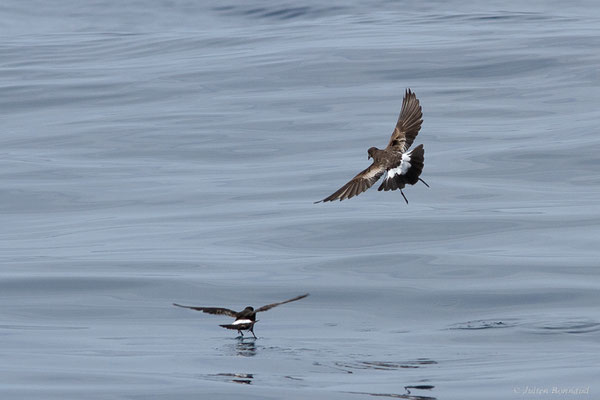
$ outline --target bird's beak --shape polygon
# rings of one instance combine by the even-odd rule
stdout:
[[[372,159],[371,158],[370,154],[369,156],[368,154],[368,160]]]

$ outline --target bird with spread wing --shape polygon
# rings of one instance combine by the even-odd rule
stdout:
[[[408,150],[418,134],[422,124],[422,109],[416,95],[411,90],[407,88],[403,101],[400,115],[387,147],[383,150],[375,147],[368,148],[368,159],[373,159],[373,164],[358,174],[333,194],[315,203],[349,199],[367,190],[385,174],[383,181],[377,191],[399,190],[408,205],[408,201],[402,190],[408,184],[413,185],[420,181],[429,187],[427,183],[420,178],[424,165],[424,149],[422,144],[417,146],[410,151]]]
[[[210,314],[225,315],[235,318],[235,321],[231,324],[224,324],[219,326],[227,329],[238,330],[239,334],[243,337],[242,330],[250,331],[256,339],[253,329],[256,322],[256,313],[266,311],[274,307],[302,299],[310,295],[307,293],[281,302],[269,304],[256,309],[250,306],[239,312],[234,311],[226,308],[210,307],[205,307],[187,306],[173,303],[174,306],[200,311]]]

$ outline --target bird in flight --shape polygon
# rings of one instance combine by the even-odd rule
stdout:
[[[256,317],[256,313],[266,311],[279,305],[299,300],[308,296],[310,294],[307,293],[288,300],[280,302],[269,304],[256,309],[250,306],[239,312],[234,311],[226,308],[187,306],[173,303],[174,306],[200,311],[210,314],[223,314],[235,318],[235,321],[231,324],[224,324],[219,326],[227,329],[238,330],[239,334],[243,337],[242,330],[250,331],[255,338],[257,338],[253,331],[254,325],[257,322]]]
[[[420,178],[424,164],[424,149],[422,144],[408,151],[419,132],[422,122],[422,109],[416,95],[411,90],[407,88],[403,101],[400,115],[387,147],[383,150],[375,147],[368,148],[368,159],[373,159],[373,163],[369,167],[358,174],[333,194],[315,203],[349,199],[367,190],[385,173],[383,181],[377,191],[386,191],[399,189],[407,205],[408,201],[402,190],[406,184],[415,185],[419,180],[429,187],[427,183]]]

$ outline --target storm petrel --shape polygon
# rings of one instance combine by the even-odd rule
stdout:
[[[416,96],[411,90],[407,88],[403,101],[400,115],[387,147],[382,150],[375,147],[368,148],[368,159],[374,158],[372,165],[358,174],[333,194],[315,203],[349,199],[367,190],[385,173],[384,179],[377,191],[399,190],[408,205],[408,201],[402,190],[406,184],[413,185],[419,181],[424,183],[429,188],[428,184],[419,177],[422,172],[424,164],[424,150],[422,144],[407,152],[419,132],[422,122],[422,109]]]
[[[226,308],[206,307],[202,307],[186,306],[174,303],[172,305],[179,307],[187,308],[211,314],[223,314],[235,318],[235,321],[231,324],[219,325],[227,329],[238,330],[239,334],[243,337],[242,330],[250,331],[255,339],[256,337],[253,331],[254,324],[257,322],[256,317],[256,313],[266,311],[279,305],[299,300],[308,296],[310,294],[307,293],[285,301],[269,304],[261,307],[255,310],[253,307],[249,306],[239,312],[234,311]]]

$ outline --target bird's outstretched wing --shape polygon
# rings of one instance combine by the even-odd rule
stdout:
[[[393,133],[386,149],[404,153],[409,149],[418,134],[422,124],[422,109],[416,95],[409,89],[407,89],[403,100],[401,112]]]
[[[288,300],[276,303],[269,304],[261,307],[255,310],[255,312],[261,312],[266,311],[270,309],[279,305],[299,300],[304,298],[308,296],[309,294],[307,293],[302,295],[301,295]]]
[[[181,305],[176,303],[173,303],[174,306],[191,309],[193,310],[200,311],[210,314],[221,314],[230,316],[235,318],[237,316],[237,312],[229,309],[224,308],[208,307],[198,307]]]
[[[351,180],[334,193],[322,200],[315,202],[316,203],[332,201],[339,199],[340,201],[351,198],[369,189],[381,176],[387,169],[383,166],[374,162],[372,165],[358,174]]]

